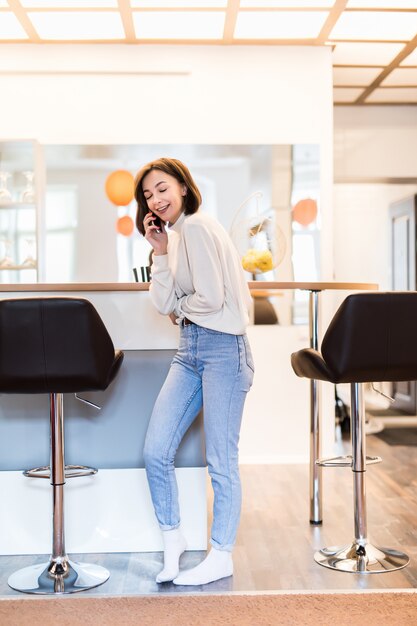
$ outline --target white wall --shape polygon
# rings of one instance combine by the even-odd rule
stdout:
[[[321,165],[322,259],[322,279],[332,278],[332,203],[331,198],[333,174],[332,85],[331,51],[328,47],[242,46],[131,46],[109,45],[46,46],[10,45],[0,61],[0,71],[17,71],[26,73],[2,75],[2,93],[8,96],[1,99],[0,138],[34,137],[44,144],[84,143],[192,143],[226,144],[231,143],[278,144],[313,143],[319,145]],[[274,392],[274,354],[270,354],[269,375],[270,403],[280,404],[274,421],[267,415],[257,414],[253,420],[246,420],[248,430],[244,434],[245,442],[258,441],[256,434],[262,429],[275,444],[275,461],[288,455],[288,446],[280,424],[285,415],[286,433],[291,441],[295,410],[289,394],[277,399]],[[332,390],[325,390],[323,396],[324,418],[323,438],[325,454],[331,451],[334,423]],[[303,439],[298,450],[290,450],[299,458],[308,458],[307,439]],[[262,457],[263,450],[245,445],[245,455]],[[305,381],[294,379],[299,393],[305,394]],[[329,310],[323,310],[324,325],[330,315]],[[178,74],[153,74],[148,72],[173,72]]]
[[[334,272],[336,280],[361,280],[378,283],[381,289],[391,289],[389,210],[390,203],[417,193],[417,106],[395,106],[373,107],[335,107],[334,119],[335,162],[334,166],[335,182],[333,199],[334,209]],[[340,300],[340,294],[335,294],[335,306]]]
[[[334,116],[334,173],[336,182],[367,181],[371,178],[376,178],[380,180],[384,178],[417,178],[416,162],[417,138],[417,106],[365,106],[363,107],[335,107]]]

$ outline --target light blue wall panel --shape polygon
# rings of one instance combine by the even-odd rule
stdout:
[[[165,378],[175,351],[171,350],[125,351],[125,357],[119,376],[106,391],[81,394],[86,398],[102,406],[101,412],[82,403],[69,394],[64,394],[65,440],[65,459],[67,464],[83,464],[105,469],[143,467],[143,444],[153,405]],[[0,470],[16,470],[49,464],[49,400],[47,395],[16,395],[0,394]],[[201,413],[186,435],[178,451],[176,462],[177,467],[196,467],[205,465],[202,417]]]

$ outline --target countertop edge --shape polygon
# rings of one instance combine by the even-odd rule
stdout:
[[[138,292],[148,292],[150,283],[42,283],[0,284],[0,292],[93,292],[123,292],[127,291]],[[248,283],[250,290],[257,290],[296,289],[312,291],[335,290],[378,290],[379,286],[375,283],[327,281],[309,282],[285,281],[249,281]]]

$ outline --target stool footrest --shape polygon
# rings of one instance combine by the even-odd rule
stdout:
[[[353,463],[352,456],[347,454],[346,456],[342,456],[334,457],[324,459],[320,459],[315,463],[322,467],[352,467]],[[374,464],[379,463],[383,460],[378,456],[374,457],[368,456],[366,458],[366,465]]]
[[[86,476],[95,475],[98,471],[98,469],[91,467],[80,465],[65,465],[65,478],[69,478]],[[40,478],[50,479],[50,466],[43,466],[23,471],[23,475],[27,477]]]

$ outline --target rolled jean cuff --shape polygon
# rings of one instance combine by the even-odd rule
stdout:
[[[173,530],[179,528],[180,526],[180,522],[176,523],[178,524],[173,525],[159,524],[159,526],[160,530],[165,531]]]
[[[211,538],[210,541],[210,543],[213,547],[214,548],[218,550],[231,552],[233,550],[234,544],[222,545],[217,542]]]

